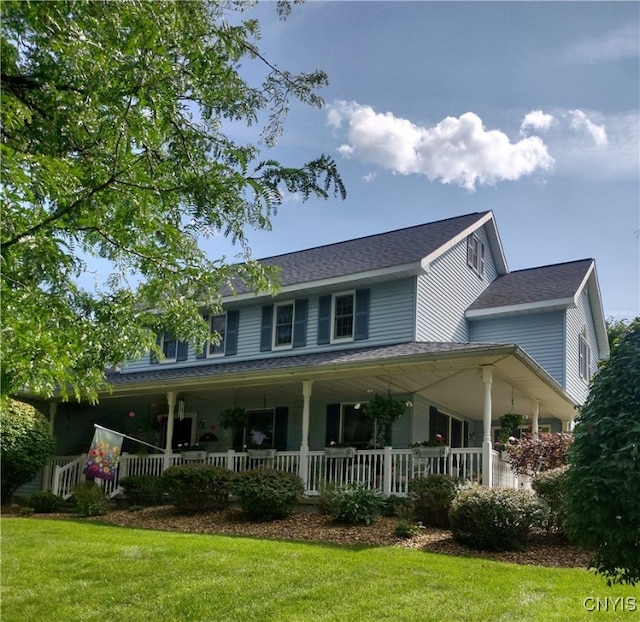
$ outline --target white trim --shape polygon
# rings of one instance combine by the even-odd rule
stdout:
[[[575,298],[570,298],[554,299],[550,300],[527,303],[480,309],[466,310],[465,315],[468,319],[483,318],[500,315],[524,313],[539,310],[547,310],[573,308],[576,307]]]
[[[227,322],[227,310],[222,312],[209,315],[209,337],[207,338],[206,349],[206,358],[219,358],[225,356],[226,344]],[[224,335],[222,335],[222,349],[217,352],[210,352],[211,347],[212,321],[215,317],[224,317]]]
[[[291,299],[278,302],[274,302],[272,312],[272,335],[271,342],[272,350],[277,351],[293,349],[293,344],[295,320],[295,300]],[[282,306],[291,306],[291,341],[287,344],[276,344],[277,326],[277,309]]]
[[[355,289],[352,289],[332,294],[331,307],[330,341],[331,344],[338,343],[349,343],[354,341],[356,304],[355,295]],[[351,335],[347,337],[335,337],[336,302],[337,297],[347,297],[351,295],[352,301],[352,312],[351,316],[352,318]]]

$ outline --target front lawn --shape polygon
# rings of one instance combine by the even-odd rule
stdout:
[[[537,568],[470,558],[462,558],[391,547],[342,546],[119,528],[85,521],[18,518],[3,518],[0,523],[2,530],[2,575],[1,612],[3,622],[136,620],[193,621],[377,621],[492,621],[636,619],[640,610],[640,590],[627,587],[608,588],[604,580],[585,570]]]

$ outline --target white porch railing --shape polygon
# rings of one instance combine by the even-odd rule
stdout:
[[[223,467],[235,472],[264,467],[298,473],[306,483],[305,491],[308,496],[318,495],[324,487],[334,484],[359,483],[384,494],[403,496],[407,494],[409,480],[435,473],[442,473],[481,483],[482,479],[482,448],[452,448],[446,457],[433,457],[415,458],[410,449],[387,448],[374,450],[357,450],[353,458],[334,458],[325,456],[325,451],[309,451],[303,460],[300,451],[279,451],[271,458],[251,458],[248,453],[230,451],[219,453],[208,453],[202,462],[214,466]],[[130,475],[161,475],[165,468],[165,456],[161,454],[140,455],[124,453],[121,458],[115,480],[98,482],[112,498],[121,492],[120,479]],[[74,488],[85,479],[82,470],[86,459],[86,455],[78,457],[58,457],[54,459],[51,492],[66,499],[71,496]],[[518,481],[511,471],[508,463],[500,461],[498,453],[492,450],[492,471],[494,487],[518,487]],[[185,462],[181,453],[170,455],[169,465],[177,465]],[[306,462],[306,474],[300,472],[302,462]]]

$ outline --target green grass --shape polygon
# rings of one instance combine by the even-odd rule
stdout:
[[[458,558],[399,548],[351,547],[128,529],[81,521],[60,521],[26,518],[5,518],[0,521],[2,532],[2,570],[1,617],[3,622],[144,621],[351,621],[468,621],[591,620],[637,619],[640,614],[640,589],[622,587],[608,588],[604,580],[585,570],[546,569],[493,562],[481,559]],[[626,597],[626,611],[588,611],[583,604],[586,598],[611,598]],[[638,603],[636,612],[629,611],[629,602]]]

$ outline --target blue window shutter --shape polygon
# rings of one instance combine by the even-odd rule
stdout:
[[[176,361],[183,361],[187,359],[188,353],[188,342],[178,341],[177,346]]]
[[[150,353],[150,364],[158,364],[159,362],[158,358],[153,350]],[[157,335],[156,342],[156,346],[160,347],[162,340],[162,335]]]
[[[317,343],[318,345],[330,343],[331,317],[331,295],[328,295],[319,297],[318,306],[318,324]]]
[[[354,329],[354,340],[363,340],[368,339],[369,333],[369,313],[370,289],[363,289],[355,291],[355,306]]]
[[[469,445],[469,422],[464,420],[463,425],[463,433],[462,446],[464,447],[468,447]]]
[[[270,351],[272,343],[272,334],[273,312],[273,305],[266,305],[262,307],[262,319],[261,330],[260,351]]]
[[[274,448],[283,451],[287,450],[288,411],[288,407],[276,407],[275,410],[274,435]]]
[[[225,351],[225,356],[237,355],[238,330],[239,324],[239,310],[231,310],[227,312],[226,327],[226,331],[224,339]]]
[[[429,439],[434,438],[437,433],[437,423],[438,411],[437,407],[430,406],[429,411]]]
[[[300,299],[295,301],[294,306],[294,315],[293,346],[294,348],[306,346],[306,331],[307,321],[308,299]]]
[[[325,446],[329,446],[332,441],[336,443],[339,442],[340,432],[340,416],[341,408],[339,403],[335,404],[328,404],[326,408],[327,412],[326,425],[326,433]]]

